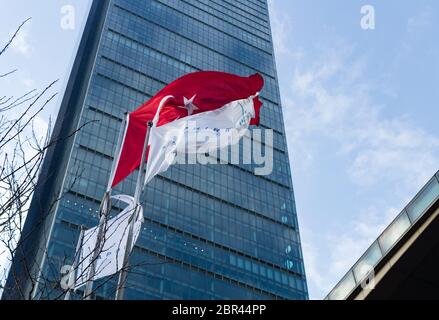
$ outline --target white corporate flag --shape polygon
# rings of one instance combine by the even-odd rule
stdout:
[[[137,207],[136,219],[134,226],[132,245],[133,247],[140,233],[143,220],[143,210],[142,206],[136,206],[136,204],[133,197],[126,195],[115,195],[110,198],[120,201],[128,205],[123,211],[113,218],[108,220],[104,233],[103,246],[95,265],[95,272],[94,277],[90,280],[96,280],[116,273],[122,269],[124,256],[128,238],[130,218],[133,214]],[[83,237],[83,242],[80,247],[79,257],[76,272],[75,290],[86,284],[90,273],[93,255],[93,251],[96,245],[98,230],[98,226],[93,228],[86,230]]]
[[[254,96],[245,99],[233,101],[218,109],[188,116],[183,118],[158,127],[154,126],[151,129],[149,144],[150,148],[148,155],[145,183],[147,183],[156,175],[167,170],[174,162],[178,154],[190,154],[205,153],[238,143],[246,133],[250,124],[250,120],[255,116],[254,103]]]

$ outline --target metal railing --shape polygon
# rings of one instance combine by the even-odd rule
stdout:
[[[414,198],[392,222],[372,244],[362,256],[346,274],[342,279],[327,296],[324,300],[344,300],[364,281],[385,256],[398,242],[431,207],[435,202],[439,200],[439,172],[437,172]]]

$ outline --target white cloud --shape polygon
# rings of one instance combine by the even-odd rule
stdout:
[[[11,45],[11,47],[14,51],[26,56],[29,56],[33,49],[33,48],[29,41],[29,34],[27,30],[26,29],[22,29],[17,35],[15,39],[13,41]]]
[[[321,235],[307,228],[302,228],[302,233],[303,237],[302,244],[304,255],[308,284],[310,288],[312,299],[323,299],[354,264],[392,220],[393,220],[399,212],[396,208],[388,208],[382,212],[380,208],[374,207],[370,207],[362,212],[352,221],[342,224],[338,224],[329,228],[327,233]]]
[[[301,223],[302,243],[308,282],[312,298],[323,298],[341,278],[417,191],[438,170],[439,156],[439,137],[425,130],[413,121],[409,114],[398,114],[397,108],[383,104],[376,96],[397,97],[397,92],[390,96],[389,89],[380,85],[367,75],[370,67],[367,53],[360,52],[352,45],[332,35],[327,37],[327,43],[318,43],[306,48],[306,55],[303,49],[299,49],[300,55],[295,54],[298,49],[285,36],[282,21],[292,20],[286,15],[281,20],[275,10],[271,9],[272,25],[276,55],[283,68],[281,74],[288,79],[289,85],[281,90],[288,141],[293,166],[303,179],[311,176],[312,171],[318,171],[323,165],[321,161],[334,161],[329,164],[336,165],[341,181],[346,184],[351,183],[352,196],[359,193],[381,195],[362,204],[368,208],[362,212],[355,211],[338,213],[328,206],[327,210],[334,218],[334,223],[318,230],[312,230],[313,222],[308,225]],[[429,23],[430,16],[424,13],[411,20],[408,25],[408,31],[423,27]],[[389,199],[386,188],[399,193]],[[396,63],[390,63],[388,72],[392,73]],[[299,212],[300,216],[320,213],[313,212]],[[315,187],[319,186],[309,179],[305,182]],[[299,205],[311,208],[300,200]],[[338,182],[334,182],[334,189],[339,188]],[[284,66],[290,66],[289,75]],[[295,188],[301,188],[296,179]],[[342,216],[343,222],[336,221]]]
[[[350,50],[343,49],[336,53],[337,49],[327,49],[333,53],[326,54],[310,67],[297,67],[294,71],[288,95],[285,117],[293,121],[286,121],[290,147],[293,151],[295,167],[310,169],[309,159],[319,159],[319,149],[329,145],[334,146],[333,156],[346,163],[346,174],[354,185],[380,189],[390,186],[398,186],[401,190],[401,199],[419,189],[438,168],[439,158],[439,138],[417,127],[405,116],[388,117],[385,113],[385,107],[375,102],[371,92],[373,87],[362,80],[361,71],[364,67],[364,61],[350,61]],[[304,254],[310,285],[321,298],[328,292],[361,255],[397,213],[395,209],[384,209],[387,204],[384,198],[384,204],[357,217],[352,213],[353,222],[345,221],[343,225],[348,224],[341,230],[329,225],[326,237],[315,237],[310,233],[303,232],[304,246]],[[401,202],[401,207],[407,203]]]
[[[429,30],[433,26],[433,22],[435,18],[431,10],[427,7],[420,9],[413,17],[408,18],[406,26],[406,32],[398,50],[391,65],[392,67],[392,73],[397,73],[401,67],[412,61],[422,58],[421,54],[425,54],[425,43],[429,43],[431,41],[429,34],[436,33],[436,30]]]
[[[39,115],[40,116],[36,116],[33,121],[33,129],[35,133],[38,138],[43,138],[47,135],[47,131],[49,127],[49,121],[46,121],[43,117]]]
[[[275,0],[268,0],[268,4],[270,15],[271,28],[273,41],[273,46],[274,46],[276,55],[287,55],[293,59],[298,60],[302,59],[304,52],[299,48],[294,51],[291,50],[291,40],[289,36],[293,31],[294,29],[293,21],[287,12],[282,12],[278,10],[275,4]]]
[[[270,16],[273,38],[273,43],[276,49],[276,54],[280,54],[284,53],[288,51],[287,44],[287,36],[288,32],[291,27],[291,20],[285,15],[281,15],[281,13],[277,11],[274,5],[274,0],[268,0],[268,4],[270,12]]]
[[[396,216],[400,212],[394,208],[389,208],[383,212],[379,209],[375,207],[370,207],[341,230],[337,232],[330,232],[327,236],[328,244],[332,249],[330,259],[330,272],[334,275],[333,279],[340,279],[347,271],[360,257],[380,234]]]
[[[302,225],[302,234],[307,236],[302,236],[302,249],[304,253],[305,265],[305,269],[307,278],[308,286],[310,290],[310,299],[320,299],[324,298],[324,295],[331,290],[332,286],[330,279],[327,275],[324,265],[322,265],[322,261],[325,261],[322,258],[322,252],[320,246],[316,246],[315,243],[317,243],[315,237],[317,236],[310,230],[306,230]]]
[[[35,81],[33,79],[27,78],[23,80],[23,83],[28,90],[31,89],[35,88]]]
[[[439,138],[412,123],[409,116],[391,116],[386,113],[386,106],[376,103],[373,92],[377,88],[363,79],[362,72],[367,66],[365,58],[353,59],[350,47],[341,47],[324,49],[321,56],[316,58],[311,66],[302,64],[292,70],[292,77],[290,87],[283,100],[287,107],[284,112],[285,117],[292,121],[286,121],[289,149],[293,151],[293,162],[296,170],[312,170],[313,166],[309,164],[310,159],[321,159],[321,150],[330,145],[333,151],[332,158],[345,164],[345,174],[353,184],[352,193],[365,188],[383,190],[388,186],[398,190],[401,209],[409,199],[438,169],[439,157]],[[323,298],[375,239],[397,213],[389,199],[383,198],[379,206],[370,209],[363,214],[351,213],[351,221],[344,219],[343,228],[337,228],[340,223],[326,227],[328,231],[324,237],[315,235],[311,232],[303,232],[304,254],[309,283],[315,297]],[[369,199],[369,205],[377,199]],[[315,163],[316,169],[321,164]]]
[[[378,88],[362,79],[362,72],[366,67],[364,58],[352,59],[351,48],[341,46],[334,48],[327,48],[322,56],[316,59],[317,62],[310,66],[302,64],[293,70],[290,90],[287,94],[285,116],[295,121],[287,121],[287,131],[290,138],[291,150],[307,150],[307,143],[333,143],[336,147],[335,153],[346,158],[350,165],[345,169],[355,184],[370,186],[382,182],[383,178],[391,182],[404,182],[411,187],[414,183],[420,187],[435,171],[439,162],[439,138],[414,125],[408,115],[388,116],[385,111],[386,106],[381,105],[375,101],[373,92]]]
[[[433,17],[432,12],[427,8],[425,8],[419,12],[414,16],[409,18],[407,24],[407,31],[410,35],[411,34],[415,33],[429,26],[431,22]]]

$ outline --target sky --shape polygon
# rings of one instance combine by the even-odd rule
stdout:
[[[388,224],[439,168],[439,110],[437,101],[439,97],[439,43],[436,39],[439,31],[439,3],[435,0],[400,1],[396,0],[377,1],[367,0],[269,0],[270,13],[287,136],[310,298],[321,299],[327,294]],[[0,47],[22,21],[32,16],[14,45],[0,60],[0,74],[18,67],[17,73],[5,79],[0,79],[0,94],[18,95],[32,88],[42,89],[53,80],[60,79],[54,90],[62,95],[91,0],[8,1],[0,0],[6,10],[0,11]],[[38,121],[43,131],[49,120],[56,118],[60,100],[53,101]],[[362,8],[367,5],[374,9],[375,17],[374,29],[364,29]],[[63,27],[66,6],[73,6],[75,17],[73,29]]]

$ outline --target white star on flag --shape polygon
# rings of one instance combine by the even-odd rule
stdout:
[[[199,108],[193,104],[194,100],[196,96],[196,94],[190,99],[186,99],[188,98],[184,97],[184,106],[178,106],[178,108],[186,109],[188,112],[188,116],[192,115],[194,111],[195,110],[199,110]]]

